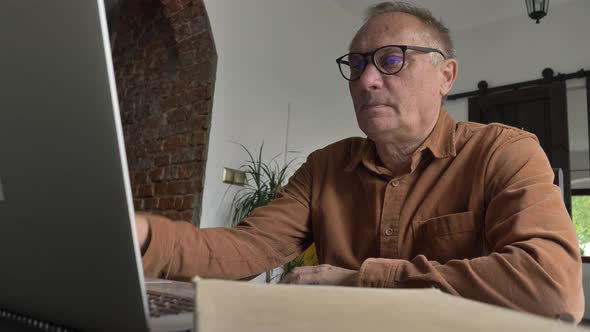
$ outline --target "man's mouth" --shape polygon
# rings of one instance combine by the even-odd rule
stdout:
[[[388,107],[387,105],[383,104],[367,104],[362,106],[361,111],[376,111],[384,109]]]

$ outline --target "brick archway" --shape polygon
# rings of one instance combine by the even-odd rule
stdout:
[[[202,197],[202,188],[208,142],[217,57],[211,30],[203,0],[123,0],[118,5],[114,26],[113,56],[126,144],[135,208],[167,216],[173,219],[190,221],[199,225]]]

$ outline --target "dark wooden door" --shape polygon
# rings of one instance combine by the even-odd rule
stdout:
[[[538,138],[543,149],[547,155],[552,167],[562,169],[564,176],[564,198],[567,209],[571,212],[571,194],[569,148],[567,117],[567,109],[566,90],[564,82],[556,82],[546,85],[474,97],[469,99],[469,120],[475,122],[486,123],[498,122],[526,130],[535,134]]]

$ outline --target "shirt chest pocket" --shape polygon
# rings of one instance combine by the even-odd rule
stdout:
[[[482,251],[482,243],[481,234],[474,218],[473,211],[446,215],[416,222],[414,228],[414,234],[413,257],[420,255],[424,255],[429,260],[433,260],[443,264],[452,259],[466,259],[480,256]]]

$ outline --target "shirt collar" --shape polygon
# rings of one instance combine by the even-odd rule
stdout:
[[[448,113],[445,108],[441,108],[437,122],[431,133],[421,146],[415,151],[418,153],[425,149],[429,149],[432,153],[434,157],[438,159],[456,156],[455,138],[456,122]],[[377,154],[375,144],[373,141],[367,138],[360,144],[351,146],[351,161],[345,168],[346,171],[353,171],[360,163],[364,161],[365,166],[375,172],[379,166],[377,166]]]
[[[434,129],[423,144],[427,148],[433,153],[434,157],[438,159],[456,156],[455,135],[456,129],[456,122],[448,113],[445,108],[441,108],[440,114]]]

